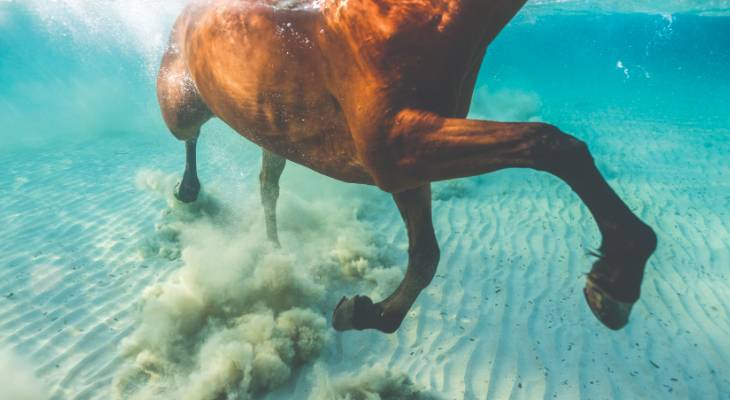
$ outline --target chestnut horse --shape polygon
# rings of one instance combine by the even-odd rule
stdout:
[[[656,248],[656,237],[652,229],[633,214],[602,177],[585,143],[546,123],[508,123],[466,119],[477,75],[487,47],[527,0],[206,0],[189,5],[176,22],[158,75],[158,96],[164,120],[176,138],[185,141],[187,160],[183,178],[176,195],[183,203],[196,200],[200,187],[196,171],[196,143],[202,125],[214,115],[264,150],[260,186],[268,237],[278,245],[275,209],[286,159],[342,181],[375,185],[392,195],[407,227],[409,246],[408,269],[398,289],[378,304],[365,296],[343,297],[333,313],[334,329],[375,329],[389,333],[396,331],[421,291],[431,282],[439,261],[439,250],[432,224],[430,182],[472,176],[507,168],[528,168],[553,174],[569,185],[591,211],[603,238],[583,293],[594,315],[609,328],[619,329],[626,324],[633,304],[638,300],[646,262]]]

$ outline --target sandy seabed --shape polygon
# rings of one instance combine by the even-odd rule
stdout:
[[[257,148],[219,128],[203,135],[199,158],[204,194],[196,204],[184,207],[170,196],[182,169],[182,147],[162,132],[153,142],[130,138],[69,149],[48,149],[0,154],[0,184],[5,194],[0,215],[0,399],[72,398],[269,399],[503,399],[730,398],[730,247],[730,172],[718,166],[730,158],[721,131],[654,121],[617,121],[621,114],[576,119],[570,128],[590,143],[600,168],[633,210],[656,229],[661,244],[649,264],[641,298],[626,329],[616,333],[603,328],[591,315],[580,292],[592,260],[586,253],[599,244],[599,236],[586,209],[562,182],[541,173],[515,170],[435,185],[433,216],[443,255],[439,270],[395,335],[366,332],[337,333],[329,327],[330,313],[341,296],[360,293],[382,298],[397,285],[406,262],[406,239],[402,222],[389,197],[373,188],[337,183],[291,164],[284,173],[279,211],[283,249],[274,249],[264,238],[257,183],[259,156]]]

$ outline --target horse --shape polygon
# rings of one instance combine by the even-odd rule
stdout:
[[[378,303],[366,296],[343,297],[333,311],[332,324],[336,331],[374,329],[390,334],[397,330],[420,293],[433,280],[441,256],[431,220],[431,182],[473,176],[508,168],[527,168],[551,174],[565,182],[588,208],[603,238],[582,292],[594,316],[608,328],[618,330],[627,325],[632,306],[638,301],[646,263],[658,244],[653,229],[636,216],[601,176],[586,143],[548,123],[501,122],[467,119],[476,79],[489,44],[524,5],[526,0],[210,0],[189,4],[174,23],[157,78],[157,94],[163,118],[171,133],[186,145],[185,171],[175,194],[182,203],[195,201],[201,188],[196,169],[196,146],[202,125],[215,116],[262,149],[260,192],[268,238],[278,246],[276,211],[280,178],[288,160],[343,182],[374,185],[392,196],[406,226],[409,245],[407,271],[396,291]]]

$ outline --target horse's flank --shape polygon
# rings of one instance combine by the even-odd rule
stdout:
[[[388,132],[396,114],[402,109],[420,109],[451,117],[464,117],[468,110],[477,73],[487,45],[509,18],[497,18],[486,10],[483,1],[412,1],[390,2],[374,0],[327,1],[320,5],[315,2],[215,0],[189,6],[176,23],[169,48],[178,50],[181,63],[188,70],[180,75],[191,79],[208,110],[251,141],[288,159],[343,181],[374,184],[366,160],[377,156],[368,153],[385,151]],[[367,145],[357,138],[368,136]]]

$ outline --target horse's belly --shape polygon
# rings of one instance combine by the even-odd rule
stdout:
[[[240,134],[255,143],[288,159],[331,177],[342,181],[371,184],[372,180],[357,156],[354,141],[341,115],[320,109],[303,109],[297,112],[289,112],[289,105],[280,103],[279,107],[272,106],[272,113],[288,113],[284,121],[273,125],[259,115],[247,114],[245,109],[236,116],[220,116],[224,121]]]
[[[325,61],[317,45],[318,23],[319,17],[311,12],[274,12],[269,9],[245,9],[235,8],[228,11],[218,8],[214,12],[202,14],[197,20],[192,34],[187,35],[186,55],[188,67],[199,92],[210,111],[246,138],[288,159],[340,180],[371,184],[371,179],[358,159],[353,140],[337,100],[327,90],[324,77]]]
[[[217,97],[209,103],[216,103],[213,112],[237,132],[251,141],[292,161],[339,180],[362,183],[371,183],[371,179],[365,170],[357,155],[353,139],[343,115],[329,94],[323,93],[319,99],[314,98],[311,91],[305,97],[310,99],[305,103],[296,100],[296,94],[288,91],[269,91],[261,89],[257,94],[256,99],[246,98],[238,102],[229,103]]]

